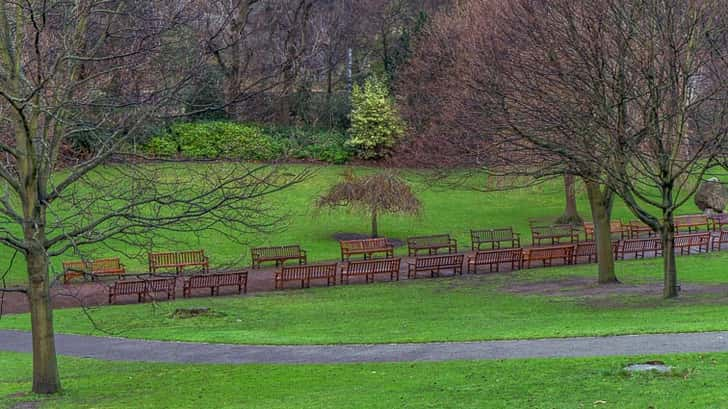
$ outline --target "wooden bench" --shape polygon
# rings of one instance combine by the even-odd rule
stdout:
[[[716,214],[712,214],[707,216],[710,224],[710,229],[714,231],[722,231],[724,226],[728,227],[728,213],[718,213]]]
[[[413,260],[408,262],[408,278],[412,279],[416,279],[419,272],[429,272],[431,277],[439,276],[440,272],[444,270],[452,270],[454,274],[458,274],[462,275],[462,271],[464,258],[464,254],[451,254],[449,255],[438,255],[417,257]]]
[[[627,225],[628,239],[638,239],[646,235],[648,237],[654,237],[655,233],[650,226],[640,221],[633,220],[635,221],[630,221]]]
[[[385,258],[393,258],[394,247],[384,238],[372,238],[370,239],[348,240],[340,240],[341,258],[342,261],[349,260],[354,255],[363,255],[364,259],[371,258],[376,254],[383,253]]]
[[[572,264],[574,258],[575,244],[565,244],[563,245],[555,245],[539,247],[531,247],[523,249],[523,262],[524,268],[530,268],[532,263],[540,261],[544,267],[552,266],[553,260],[562,260],[564,265]]]
[[[690,233],[701,230],[709,230],[710,223],[706,215],[700,214],[696,214],[694,215],[683,215],[674,217],[674,224],[676,232],[686,231]]]
[[[626,226],[619,220],[611,220],[610,223],[610,233],[612,237],[619,236],[619,239],[624,239],[627,232]],[[594,234],[595,228],[593,222],[584,222],[583,226],[585,234],[585,241],[595,241]]]
[[[219,295],[221,287],[238,287],[238,294],[247,293],[247,285],[248,271],[231,271],[229,272],[221,272],[209,274],[199,274],[190,276],[184,280],[183,287],[183,297],[190,297],[193,289],[210,289],[212,296]]]
[[[471,230],[471,250],[482,250],[482,245],[490,245],[491,249],[497,249],[501,248],[501,243],[506,244],[512,248],[516,248],[520,247],[520,235],[516,232],[513,231],[512,227],[504,228],[478,230]]]
[[[407,239],[408,251],[409,256],[417,256],[420,251],[426,251],[430,255],[437,254],[440,249],[447,249],[448,254],[457,253],[457,242],[455,239],[451,238],[449,234],[438,234],[436,235],[422,236],[410,237]]]
[[[115,303],[117,296],[132,295],[137,295],[139,303],[146,298],[158,293],[166,294],[167,299],[175,299],[176,281],[174,276],[169,278],[155,278],[145,279],[123,280],[116,281],[109,289],[109,304]]]
[[[275,289],[283,289],[285,282],[296,281],[301,281],[301,288],[309,288],[311,280],[324,279],[327,281],[327,286],[336,284],[337,263],[329,264],[304,265],[286,266],[281,266],[281,270],[275,273]]]
[[[259,268],[263,262],[275,262],[275,266],[278,267],[289,260],[294,260],[298,261],[298,264],[307,264],[307,256],[305,251],[298,245],[285,245],[287,246],[263,247],[252,248],[251,251],[252,269]]]
[[[382,274],[389,275],[391,281],[399,281],[399,275],[401,260],[400,258],[390,258],[386,259],[360,260],[347,262],[343,264],[340,276],[340,282],[348,285],[350,276],[364,276],[366,283],[373,282],[376,274]]]
[[[620,241],[618,252],[618,259],[624,259],[627,255],[631,254],[637,259],[645,257],[647,253],[652,253],[656,257],[662,255],[662,244],[660,239],[656,237],[650,237],[652,238],[630,239]]]
[[[680,255],[690,255],[695,248],[698,253],[706,253],[710,250],[711,236],[710,232],[705,232],[702,233],[676,234],[674,240],[674,250],[680,250]]]
[[[728,229],[724,229],[717,232],[717,236],[713,237],[712,245],[711,247],[712,251],[721,251],[723,246],[723,245],[728,244]]]
[[[203,273],[209,273],[209,259],[205,254],[204,250],[190,250],[188,251],[165,252],[159,253],[148,253],[149,269],[150,273],[155,273],[162,269],[174,269],[177,275],[182,273],[185,268],[190,267],[201,267]]]
[[[126,274],[125,266],[121,263],[119,258],[104,258],[106,259],[67,261],[63,262],[63,267],[64,283],[68,283],[72,279],[89,275],[93,281],[100,276],[116,276],[120,277]]]
[[[489,272],[498,272],[501,264],[510,264],[511,271],[521,268],[523,256],[523,249],[516,247],[518,248],[499,249],[483,251],[478,251],[473,255],[468,257],[467,262],[467,273],[477,273],[478,266],[489,266]]]
[[[556,224],[554,225],[531,225],[532,243],[534,245],[539,245],[543,244],[543,241],[550,241],[550,244],[558,244],[562,242],[562,240],[566,240],[570,243],[574,243],[579,241],[579,229],[572,225],[568,224]]]
[[[598,261],[597,256],[597,249],[595,241],[589,241],[587,242],[580,242],[575,245],[574,256],[573,264],[578,264],[579,260],[583,258],[587,258],[587,263],[590,263]],[[612,250],[613,258],[616,259],[619,246],[619,240],[612,240]]]

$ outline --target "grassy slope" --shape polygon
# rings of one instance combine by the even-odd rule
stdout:
[[[470,248],[469,229],[480,228],[514,226],[522,235],[527,243],[530,239],[527,222],[527,218],[557,216],[563,211],[563,188],[558,180],[531,187],[503,192],[482,193],[469,189],[455,189],[431,186],[430,181],[412,172],[403,172],[425,205],[421,218],[393,216],[382,216],[380,220],[380,234],[401,239],[415,235],[449,232],[457,238],[461,248]],[[280,212],[291,216],[287,228],[283,231],[268,235],[246,234],[240,239],[252,245],[273,245],[298,243],[308,250],[310,261],[335,259],[339,257],[339,245],[331,236],[338,232],[368,233],[370,227],[368,217],[350,213],[343,209],[317,211],[311,208],[315,199],[340,179],[344,167],[320,167],[312,178],[304,183],[277,194],[271,198],[280,208]],[[164,250],[187,248],[206,248],[214,265],[232,264],[239,265],[249,265],[249,248],[226,240],[216,233],[202,233],[199,237],[188,234],[181,234],[174,238],[180,243],[170,244],[159,243],[155,249]],[[100,246],[87,250],[90,257],[121,256],[131,271],[145,271],[146,260],[142,251],[120,244],[115,246],[122,252],[114,252]],[[22,257],[18,257],[7,278],[9,283],[24,283],[24,265]],[[621,201],[616,202],[613,217],[626,220],[633,219]],[[3,246],[0,250],[0,276],[11,259],[13,253]],[[590,214],[583,190],[579,186],[579,206],[581,214],[588,219]],[[690,202],[680,211],[691,214],[696,211]],[[60,272],[61,257],[53,261],[54,272]],[[142,254],[139,258],[129,259],[125,254]],[[398,249],[400,255],[406,250]]]
[[[85,359],[62,358],[60,367],[66,391],[62,396],[47,399],[30,395],[9,397],[30,390],[30,356],[22,354],[0,353],[3,369],[0,373],[0,407],[11,407],[21,401],[42,400],[41,408],[241,408],[519,408],[724,408],[728,403],[728,389],[724,386],[728,365],[728,354],[678,355],[658,357],[676,368],[670,375],[645,374],[627,375],[620,369],[627,364],[657,357],[573,359],[548,359],[430,363],[264,366],[186,365],[103,362]]]
[[[568,276],[595,277],[595,266],[584,265],[575,267],[527,270],[513,274],[500,274],[336,287],[239,297],[203,298],[166,303],[93,308],[90,313],[98,327],[115,335],[137,338],[228,343],[286,344],[375,343],[505,339],[720,330],[728,330],[725,294],[719,293],[697,297],[686,292],[680,300],[663,301],[658,289],[651,295],[609,295],[599,299],[570,296],[550,296],[515,294],[497,289],[512,282],[530,282]],[[682,283],[724,283],[728,252],[678,258]],[[627,285],[659,280],[659,260],[619,262],[617,266],[619,276]],[[56,329],[60,332],[102,335],[78,309],[55,311]],[[179,306],[204,306],[226,315],[218,317],[199,317],[188,319],[169,319],[169,313]],[[27,314],[0,318],[0,328],[29,329],[29,319]]]

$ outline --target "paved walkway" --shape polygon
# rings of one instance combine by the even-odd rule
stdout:
[[[582,357],[628,355],[643,355],[697,352],[728,352],[728,332],[710,332],[702,333],[665,334],[502,341],[407,344],[304,346],[260,346],[165,342],[71,335],[57,335],[57,351],[63,355],[118,361],[170,362],[175,363],[224,363],[237,364],[260,363],[281,363],[290,364],[421,361],[432,361],[555,357]],[[31,352],[31,340],[29,332],[13,331],[0,331],[0,351]]]

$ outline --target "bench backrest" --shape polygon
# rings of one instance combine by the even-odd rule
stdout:
[[[254,258],[264,258],[287,257],[301,257],[301,249],[299,245],[288,245],[286,246],[263,247],[253,248],[251,251]]]
[[[178,264],[177,253],[175,252],[165,252],[161,253],[148,253],[148,257],[150,266],[175,266]]]
[[[189,250],[187,251],[168,252],[156,253],[148,253],[148,255],[150,266],[165,267],[185,264],[206,263],[205,250]]]
[[[569,236],[575,233],[575,226],[568,224],[554,224],[556,225],[540,226],[536,226],[538,225],[531,226],[532,233],[537,235],[546,236]]]
[[[574,253],[576,257],[595,256],[597,255],[597,249],[595,241],[591,241],[587,242],[581,242],[577,243],[575,248]],[[613,256],[618,251],[619,241],[615,240],[612,243],[612,248]]]
[[[174,291],[176,284],[176,278],[155,278],[153,279],[149,279],[145,281],[147,285],[147,292],[170,292]]]
[[[523,251],[521,248],[512,248],[510,249],[500,249],[484,251],[478,251],[475,256],[475,263],[478,264],[503,263],[514,262],[518,262],[522,259]]]
[[[334,276],[336,275],[337,267],[337,263],[333,263],[329,264],[302,265],[292,266],[283,266],[281,269],[280,274],[283,280],[300,280],[308,278],[324,278]]]
[[[87,263],[81,260],[76,260],[72,261],[64,261],[62,264],[64,272],[72,271],[87,272],[88,268],[88,267]]]
[[[702,246],[706,246],[710,244],[711,236],[709,232],[704,233],[680,234],[675,235],[675,247],[685,247]]]
[[[708,225],[708,220],[707,216],[700,214],[695,215],[687,215],[675,216],[674,219],[675,226],[679,227],[686,226],[699,226]]]
[[[477,242],[484,243],[490,242],[509,241],[514,240],[516,237],[511,226],[507,228],[488,229],[482,230],[471,230],[471,238],[473,242]]]
[[[463,265],[464,255],[460,254],[454,255],[443,255],[433,256],[417,257],[415,261],[415,266],[417,269],[424,268],[448,267],[457,266]]]
[[[620,251],[623,253],[635,252],[648,251],[655,251],[662,250],[662,244],[659,238],[646,238],[642,239],[632,239],[624,240],[620,242]]]
[[[210,274],[200,274],[196,275],[188,277],[190,287],[194,288],[215,287],[218,285],[218,279],[216,275]]]
[[[101,273],[111,271],[118,271],[123,270],[119,258],[108,258],[106,259],[96,259],[91,262],[91,273]]]
[[[345,240],[340,241],[340,246],[343,251],[359,251],[363,250],[386,249],[392,246],[387,242],[386,238],[371,238],[369,239]]]
[[[113,286],[114,288],[114,292],[118,295],[126,295],[137,294],[146,292],[146,284],[147,280],[121,280],[115,282]]]
[[[525,251],[529,258],[554,258],[569,257],[573,256],[575,249],[575,245],[553,245],[555,246],[540,247],[536,247],[526,248]]]
[[[182,264],[201,263],[206,263],[205,250],[190,250],[188,251],[183,251],[177,252],[177,262]]]
[[[350,274],[384,273],[394,272],[399,271],[401,259],[397,258],[391,258],[389,259],[357,260],[349,262],[346,266],[346,271]]]
[[[437,235],[423,236],[411,237],[407,239],[408,246],[413,247],[423,247],[444,245],[448,245],[452,242],[449,234],[439,234]]]
[[[213,274],[215,275],[217,280],[217,285],[222,286],[240,285],[247,277],[248,273],[247,272],[243,272],[237,271],[239,272],[226,272]]]

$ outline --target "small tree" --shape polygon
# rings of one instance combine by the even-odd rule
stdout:
[[[395,144],[398,139],[403,135],[405,130],[404,123],[398,114],[386,83],[375,77],[369,77],[363,87],[355,86],[352,91],[352,105],[350,135],[349,144],[358,149],[360,156],[365,159],[374,159],[383,157]]]
[[[391,171],[385,171],[374,175],[357,177],[349,170],[344,176],[344,180],[331,187],[329,191],[318,199],[316,206],[320,208],[345,206],[371,214],[371,237],[378,237],[378,223],[377,219],[379,214],[387,213],[392,214],[396,213],[418,215],[422,207],[421,203],[412,191],[408,184]]]

